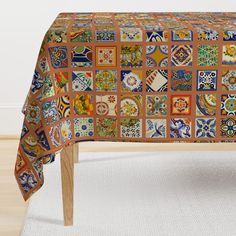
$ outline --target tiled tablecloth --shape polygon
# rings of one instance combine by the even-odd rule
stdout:
[[[23,111],[25,115],[15,168],[15,175],[25,201],[43,185],[43,164],[52,162],[55,156],[65,145],[69,145],[79,141],[94,140],[153,142],[234,142],[236,137],[236,13],[60,13],[45,35],[39,54],[32,82]]]

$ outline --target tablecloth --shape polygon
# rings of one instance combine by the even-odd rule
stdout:
[[[225,12],[209,13],[205,12],[175,13],[140,13],[60,13],[45,34],[38,57],[31,85],[23,109],[24,119],[15,166],[15,176],[25,201],[44,184],[43,165],[54,161],[55,155],[64,147],[80,141],[103,141],[166,142],[235,142],[236,136],[236,13]]]

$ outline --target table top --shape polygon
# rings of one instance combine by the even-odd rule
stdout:
[[[43,185],[43,164],[53,162],[56,153],[66,145],[81,141],[94,140],[149,142],[235,142],[236,136],[236,13],[223,12],[213,13],[183,13],[60,13],[45,34],[38,57],[31,85],[23,110],[25,116],[21,136],[16,163],[15,175],[25,201]]]

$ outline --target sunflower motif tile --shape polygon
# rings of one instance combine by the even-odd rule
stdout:
[[[122,94],[121,98],[120,111],[120,115],[123,116],[138,116],[142,114],[142,96],[140,95],[128,95]]]
[[[116,47],[114,46],[97,46],[96,49],[96,66],[99,67],[112,67],[116,66],[117,61],[116,57]]]
[[[117,91],[117,71],[115,70],[96,70],[96,91],[110,91],[112,92]]]
[[[141,92],[142,90],[142,71],[140,70],[122,70],[121,73],[121,82],[122,80],[121,86],[121,90],[125,92],[126,91],[137,92]]]
[[[168,70],[147,70],[146,75],[146,91],[149,92],[166,92],[168,88]]]
[[[197,94],[196,97],[196,116],[214,116],[216,115],[216,111],[217,107],[216,108],[217,102],[216,104],[217,97],[216,99],[216,94],[207,94],[203,93],[205,94]]]
[[[232,117],[228,118],[223,118],[221,119],[221,123],[220,127],[221,137],[226,138],[234,138],[236,135],[236,119]]]
[[[198,58],[197,60],[198,66],[216,66],[218,65],[218,61],[219,47],[216,45],[199,45],[197,49],[198,51]]]
[[[121,130],[121,134],[120,134],[122,138],[138,138],[142,137],[142,121],[141,119],[131,118],[121,118],[121,125],[120,123]]]
[[[161,46],[148,45],[146,48],[146,66],[149,67],[167,67],[168,65],[168,45],[159,45]]]
[[[171,90],[174,91],[191,91],[192,89],[192,80],[193,76],[192,71],[183,69],[184,70],[172,70],[171,75]]]
[[[171,114],[174,115],[190,115],[191,113],[191,95],[172,95],[171,98]]]
[[[73,48],[72,49],[72,67],[92,67],[93,64],[92,61],[93,54],[91,46],[77,46]]]
[[[166,119],[147,119],[146,122],[146,138],[166,138],[167,127],[166,123]]]
[[[172,118],[170,121],[170,137],[173,138],[181,138],[185,139],[187,138],[191,138],[191,119],[187,118]]]
[[[236,95],[232,94],[225,94],[221,95],[221,115],[231,115],[229,116],[234,115],[232,116],[236,115]]]
[[[236,44],[231,44],[229,45],[223,45],[223,50],[222,61],[223,59],[222,64],[225,65],[236,65]]]
[[[74,113],[78,115],[92,115],[93,113],[94,108],[93,103],[93,96],[92,96],[88,94],[84,94],[80,95],[81,94],[76,94],[73,100],[73,105]]]
[[[195,134],[196,138],[215,138],[216,134],[216,119],[214,118],[197,118],[195,122]]]
[[[167,99],[168,101],[167,95],[147,95],[146,98],[146,115],[149,116],[166,116],[167,114]]]
[[[112,95],[96,95],[96,113],[97,115],[106,116],[106,115],[115,116],[117,113],[117,97],[118,96],[110,94]]]
[[[143,63],[142,56],[143,51],[143,47],[140,45],[122,45],[121,48],[120,61],[121,67],[133,67],[133,68],[137,67],[141,67]]]
[[[236,70],[223,70],[222,73],[222,90],[225,91],[236,91]]]
[[[72,74],[72,89],[74,92],[83,91],[92,91],[93,89],[93,72],[91,71],[73,71]]]
[[[173,45],[171,49],[171,60],[172,66],[192,66],[193,52],[192,45]]]
[[[217,82],[218,74],[217,70],[198,70],[197,73],[197,90],[200,91],[216,91],[217,89]]]
[[[86,137],[93,137],[94,135],[94,119],[91,117],[85,117],[83,118],[75,118],[74,121],[74,134],[77,138],[85,136]]]

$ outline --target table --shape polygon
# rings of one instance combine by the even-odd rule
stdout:
[[[223,12],[213,13],[201,12],[179,13],[163,13],[152,12],[148,13],[60,13],[46,33],[43,40],[38,57],[32,81],[23,109],[24,119],[15,166],[15,176],[23,197],[26,200],[44,184],[43,165],[54,161],[56,153],[61,152],[63,199],[65,225],[71,225],[73,221],[73,163],[78,157],[78,146],[73,144],[84,141],[164,142],[236,142],[236,13]]]

